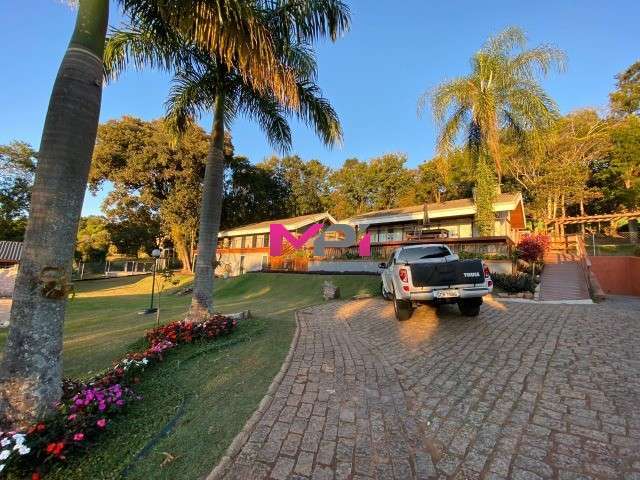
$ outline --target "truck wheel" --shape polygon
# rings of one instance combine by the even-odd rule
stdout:
[[[384,283],[381,282],[381,293],[383,298],[388,301],[393,299],[393,294],[390,293],[386,291],[386,290],[384,287]]]
[[[475,317],[479,315],[480,310],[480,306],[482,303],[482,299],[471,298],[473,299],[469,299],[459,300],[458,305],[460,311],[462,315],[471,317]]]
[[[408,320],[411,316],[413,312],[413,307],[410,301],[394,299],[394,309],[395,315],[397,320],[402,321]]]

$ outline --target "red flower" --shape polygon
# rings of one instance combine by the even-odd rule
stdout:
[[[36,426],[36,431],[40,433],[44,432],[46,429],[46,425],[43,423],[38,423]]]
[[[48,454],[52,454],[56,456],[60,456],[64,448],[64,442],[52,442],[47,445],[46,449],[46,453]]]
[[[33,472],[31,478],[31,480],[41,480],[41,474],[40,476],[39,472]]]

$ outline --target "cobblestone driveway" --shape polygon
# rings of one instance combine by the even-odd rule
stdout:
[[[458,316],[457,309],[445,307],[436,312],[426,307],[418,309],[410,321],[400,323],[394,319],[391,305],[377,298],[350,302],[336,302],[304,310],[299,315],[301,331],[292,361],[273,400],[232,465],[227,478],[250,479],[341,479],[512,478],[517,479],[640,478],[640,314],[639,310],[577,305],[540,305],[487,302],[476,320]]]

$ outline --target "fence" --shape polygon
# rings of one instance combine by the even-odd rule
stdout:
[[[637,232],[620,232],[613,235],[609,235],[598,233],[584,234],[585,246],[588,254],[593,256],[608,255],[640,255],[640,240]]]
[[[153,270],[154,260],[144,260],[121,260],[94,262],[82,262],[74,263],[72,276],[74,280],[78,280],[138,275],[150,274]],[[175,259],[167,258],[162,258],[158,260],[158,269],[171,268],[175,268],[180,265]]]

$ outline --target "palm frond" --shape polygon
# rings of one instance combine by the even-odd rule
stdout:
[[[178,135],[182,133],[204,112],[211,111],[215,100],[218,84],[214,71],[191,66],[176,73],[173,79],[169,95],[165,104],[167,112],[165,117],[167,122]]]
[[[277,0],[264,2],[272,5],[267,9],[273,30],[278,31],[280,35],[287,38],[296,43],[305,43],[312,42],[321,37],[329,36],[334,41],[340,36],[348,31],[350,27],[350,14],[349,7],[343,2],[339,0]]]
[[[189,51],[180,41],[180,39],[165,35],[159,38],[151,29],[129,25],[125,28],[112,29],[105,44],[104,59],[104,65],[105,79],[116,79],[129,65],[138,70],[148,67],[165,71],[172,71],[186,66],[189,62]]]
[[[501,32],[490,37],[485,43],[482,49],[485,52],[496,55],[508,55],[514,48],[523,48],[526,44],[526,36],[522,29],[511,25]]]
[[[287,66],[282,64],[277,54],[277,49],[264,12],[258,3],[239,0],[167,0],[160,2],[153,0],[119,0],[134,24],[140,22],[146,25],[166,25],[167,29],[175,31],[185,39],[210,53],[230,68],[235,68],[242,77],[260,91],[270,91],[283,103],[295,108],[298,104],[295,75]]]
[[[343,137],[342,130],[338,116],[328,100],[322,96],[322,93],[319,87],[311,81],[304,80],[298,82],[298,93],[300,100],[300,108],[295,114],[309,126],[313,128],[325,145],[330,146],[341,145]]]

